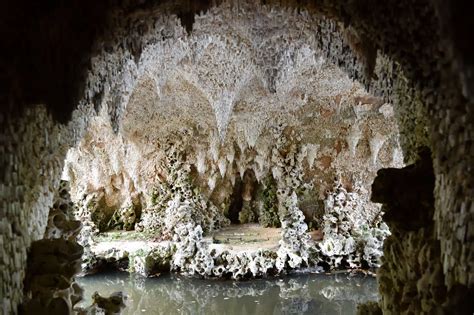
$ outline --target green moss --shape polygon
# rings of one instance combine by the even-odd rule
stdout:
[[[244,201],[242,209],[239,213],[239,220],[241,224],[249,223],[253,223],[257,221],[257,215],[254,210],[250,202],[246,202]]]
[[[258,192],[257,202],[260,202],[258,219],[260,224],[264,227],[280,227],[281,225],[279,218],[278,211],[277,186],[276,181],[270,176],[264,180],[262,188]]]
[[[162,183],[159,187],[154,188],[150,194],[151,207],[152,206],[161,205],[165,205],[169,200],[172,196],[171,189],[166,183]]]
[[[91,219],[99,230],[99,232],[107,231],[109,228],[109,222],[113,215],[114,210],[107,206],[105,202],[105,198],[103,197],[99,199],[95,197],[96,198],[92,198],[86,206],[91,214]]]

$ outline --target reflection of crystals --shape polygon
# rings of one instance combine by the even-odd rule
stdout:
[[[262,306],[261,311],[266,314],[279,313],[293,313],[332,314],[336,310],[342,313],[352,313],[358,303],[377,299],[377,285],[375,279],[343,276],[303,275],[281,279],[266,279],[239,282],[229,281],[215,281],[169,276],[163,276],[157,279],[146,279],[110,274],[95,276],[79,279],[80,284],[84,286],[86,291],[85,297],[88,298],[96,290],[108,295],[120,286],[129,297],[129,305],[124,311],[124,315],[141,313],[141,309],[152,310],[158,314],[168,314],[175,311],[179,307],[182,313],[200,314],[219,313],[229,313],[230,306],[235,314],[242,314],[257,302]],[[84,304],[90,303],[87,299]]]

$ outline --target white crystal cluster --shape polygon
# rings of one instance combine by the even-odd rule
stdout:
[[[172,269],[188,274],[209,277],[222,277],[245,278],[277,273],[308,266],[313,266],[323,261],[333,268],[346,266],[354,268],[364,266],[377,267],[383,240],[387,232],[383,227],[364,218],[372,218],[373,206],[368,204],[368,191],[349,193],[339,184],[337,192],[327,195],[325,214],[321,222],[325,238],[321,244],[314,243],[310,238],[304,214],[299,207],[299,196],[314,193],[314,184],[303,180],[307,173],[317,167],[315,160],[328,152],[327,148],[322,149],[320,144],[305,143],[304,137],[298,133],[297,125],[282,119],[274,124],[267,136],[260,136],[252,149],[246,139],[233,134],[235,142],[233,147],[220,142],[218,134],[214,133],[210,136],[208,152],[202,143],[192,141],[194,134],[184,131],[178,136],[170,137],[167,141],[159,143],[159,151],[153,159],[155,170],[159,170],[156,183],[143,204],[142,216],[135,226],[137,231],[144,232],[158,240],[170,240],[173,248],[151,258],[151,251],[138,255],[122,252],[101,254],[103,260],[129,258],[129,270],[145,275],[152,275],[153,263],[164,265],[168,262]],[[282,238],[277,250],[240,252],[222,251],[212,247],[203,235],[225,226],[229,222],[222,213],[225,209],[216,207],[209,197],[221,194],[228,196],[237,176],[242,176],[248,168],[253,171],[258,182],[270,175],[276,180],[278,213],[282,229]],[[102,198],[103,192],[97,192],[86,196],[84,200],[85,207],[79,207],[78,215],[87,223],[97,208],[96,200]],[[92,235],[96,234],[97,230],[93,222],[83,230],[81,243],[93,244]],[[341,223],[342,228],[333,224],[334,217],[338,218],[343,214],[348,215],[352,223]],[[85,262],[85,266],[94,266],[98,257],[91,253],[91,258]],[[86,245],[86,253],[90,253]],[[199,186],[200,180],[204,187]]]
[[[375,217],[368,217],[364,210],[367,205],[367,197],[359,194],[357,189],[353,192],[349,192],[342,186],[340,182],[336,182],[333,190],[329,193],[325,202],[325,213],[323,217],[323,227],[324,239],[318,245],[323,259],[333,268],[337,268],[342,265],[352,268],[359,268],[363,266],[367,266],[371,268],[379,267],[381,262],[383,240],[391,234],[387,225],[381,221],[381,215],[380,211]]]
[[[231,277],[235,279],[249,278],[268,275],[270,273],[275,273],[275,261],[276,253],[270,250],[238,251],[222,250],[214,248],[210,244],[203,240],[201,226],[190,224],[180,226],[174,239],[177,249],[172,260],[172,269],[176,270],[188,275],[197,275],[207,277]]]
[[[151,206],[144,209],[140,222],[137,225],[137,230],[142,231],[149,231],[155,233],[159,237],[163,239],[172,239],[176,233],[176,229],[191,223],[195,225],[200,226],[207,232],[209,232],[226,226],[229,222],[218,209],[193,187],[190,182],[189,165],[183,161],[183,152],[180,152],[180,145],[175,143],[172,144],[168,143],[163,149],[166,155],[167,171],[168,172],[166,181],[162,182],[152,196]]]
[[[83,246],[84,252],[82,258],[81,270],[85,273],[94,272],[101,262],[91,250],[91,247],[95,245],[93,237],[98,234],[99,230],[98,228],[92,219],[92,213],[96,211],[100,211],[98,208],[98,202],[103,194],[99,193],[93,193],[83,197],[85,198],[76,204],[74,212],[74,217],[78,220],[82,222],[82,227],[76,239],[79,244]]]
[[[129,262],[128,271],[133,272],[145,277],[156,276],[162,272],[166,272],[170,270],[170,262],[175,252],[175,246],[168,242],[167,242],[154,246],[152,246],[150,250],[138,251],[133,254],[128,256]]]
[[[301,267],[308,266],[310,257],[311,247],[315,245],[310,243],[310,237],[307,233],[308,228],[306,223],[304,221],[304,215],[298,207],[297,204],[297,197],[294,191],[291,196],[288,197],[284,203],[284,209],[280,210],[281,214],[282,230],[282,238],[280,242],[280,247],[278,251],[278,256],[276,264],[278,270],[293,269]]]
[[[229,276],[236,279],[246,277],[253,277],[278,272],[284,272],[288,270],[308,265],[310,253],[315,251],[311,250],[310,238],[307,232],[308,227],[304,221],[304,217],[297,205],[297,196],[295,190],[300,189],[308,189],[312,185],[307,185],[302,181],[303,171],[302,163],[305,157],[305,151],[300,149],[281,134],[285,125],[282,124],[279,129],[273,131],[277,145],[273,150],[272,157],[274,168],[280,174],[278,198],[280,217],[282,224],[282,238],[279,249],[275,252],[262,250],[245,252],[238,252],[220,251],[212,247],[203,240],[203,229],[197,222],[179,220],[179,224],[175,230],[174,242],[177,249],[173,257],[173,268],[187,274],[218,277]]]
[[[272,130],[275,141],[275,146],[272,150],[272,175],[277,181],[277,185],[278,189],[277,194],[279,213],[282,229],[282,237],[276,263],[277,268],[280,272],[289,268],[293,269],[309,265],[310,247],[312,247],[309,236],[307,233],[308,227],[304,220],[304,216],[302,212],[298,207],[298,201],[297,190],[300,194],[305,190],[311,189],[313,185],[303,182],[303,162],[307,155],[307,149],[299,143],[301,139],[295,134],[294,129],[289,136],[282,135],[286,125],[280,124]]]
[[[174,240],[177,245],[177,249],[173,261],[174,268],[189,274],[197,274],[203,276],[219,276],[230,275],[234,278],[265,275],[270,271],[275,272],[284,272],[288,270],[308,265],[311,251],[310,237],[307,233],[308,227],[304,221],[304,217],[297,205],[297,198],[296,189],[303,190],[312,187],[303,182],[303,161],[307,152],[298,147],[293,140],[297,140],[294,133],[288,138],[282,134],[285,125],[281,124],[273,132],[276,145],[272,151],[271,161],[267,161],[268,165],[267,172],[273,165],[273,170],[278,174],[277,178],[279,187],[278,194],[279,214],[282,227],[282,238],[278,252],[266,251],[232,253],[227,251],[221,252],[210,248],[208,244],[202,241],[202,227],[195,223],[181,224]]]

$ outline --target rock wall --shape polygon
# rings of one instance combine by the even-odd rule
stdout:
[[[472,307],[468,297],[472,292],[459,286],[451,287],[444,281],[442,263],[439,258],[441,253],[440,241],[436,238],[435,223],[433,219],[434,207],[434,187],[435,181],[429,149],[424,148],[420,150],[417,163],[401,169],[384,169],[379,171],[373,185],[372,200],[383,203],[384,219],[390,227],[392,234],[385,242],[382,268],[378,272],[379,283],[382,296],[381,306],[385,313],[393,314],[406,313],[431,313],[435,312],[450,313],[455,308],[458,313],[469,313]],[[405,264],[398,264],[401,259]]]
[[[67,151],[83,133],[87,124],[87,119],[92,116],[91,108],[79,107],[76,111],[68,125],[57,124],[42,104],[32,108],[26,109],[21,117],[16,117],[8,113],[2,113],[1,122],[5,126],[1,144],[2,177],[1,190],[2,210],[1,221],[2,259],[1,263],[2,277],[2,311],[6,314],[15,313],[23,297],[23,282],[27,260],[27,255],[30,244],[43,238],[48,222],[49,209],[53,206],[54,199],[59,186],[60,179]]]
[[[39,108],[35,110],[28,110],[21,119],[14,119],[5,115],[1,119],[9,119],[9,124],[2,139],[2,180],[1,188],[2,202],[0,219],[1,225],[1,253],[2,259],[0,260],[2,309],[4,314],[15,313],[18,304],[23,300],[22,292],[28,249],[31,243],[42,238],[47,224],[49,208],[53,204],[54,193],[59,184],[59,178],[64,162],[66,148],[61,142],[61,136],[64,135],[60,127],[56,126],[44,108]]]
[[[83,291],[75,281],[74,276],[79,273],[82,259],[83,249],[76,241],[82,222],[74,220],[73,207],[69,192],[68,182],[61,181],[58,189],[54,195],[54,202],[49,212],[46,229],[42,239],[33,241],[28,253],[24,284],[24,300],[20,308],[20,313],[25,314],[37,313],[50,314],[69,314],[77,302],[81,301]]]
[[[367,36],[376,49],[399,63],[380,67],[390,71],[379,72],[376,64],[375,71],[378,80],[372,80],[369,89],[381,92],[385,98],[391,99],[401,123],[402,145],[407,160],[415,161],[417,149],[425,144],[431,148],[435,176],[434,199],[435,206],[434,215],[435,237],[440,243],[439,257],[429,256],[443,265],[444,284],[455,293],[449,295],[445,305],[454,304],[472,291],[472,274],[473,266],[470,258],[473,248],[472,238],[464,227],[470,226],[472,210],[467,210],[472,203],[472,185],[473,179],[468,165],[472,164],[472,129],[473,114],[471,108],[472,99],[467,86],[469,81],[461,70],[458,74],[459,61],[451,59],[456,52],[470,49],[454,45],[460,39],[455,37],[463,27],[453,20],[453,16],[462,17],[460,6],[437,3],[427,1],[426,3],[409,4],[410,10],[395,10],[389,5],[381,15],[378,10],[365,11],[358,2],[345,6],[340,3],[327,4],[326,10],[343,21],[349,21],[362,37]],[[405,272],[410,273],[413,266],[408,259],[404,264],[398,257],[392,264],[407,266]],[[470,313],[474,307],[471,303],[459,312]],[[389,312],[390,308],[385,304],[383,310]],[[401,44],[408,40],[414,41],[410,44]],[[411,37],[404,36],[414,30]],[[404,117],[410,117],[411,121],[406,122]],[[460,178],[461,173],[469,174]],[[404,128],[411,131],[405,134]],[[416,281],[412,280],[412,289]],[[413,252],[418,252],[415,245]],[[408,79],[403,82],[402,76]],[[434,250],[430,255],[436,255]],[[392,20],[389,16],[396,17]]]

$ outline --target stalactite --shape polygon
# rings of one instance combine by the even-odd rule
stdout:
[[[307,149],[307,156],[308,164],[311,170],[313,168],[315,159],[318,153],[320,145],[318,144],[308,144],[306,145]]]
[[[371,161],[373,165],[376,165],[379,152],[386,140],[386,136],[382,135],[379,133],[375,133],[375,134],[369,141],[370,148],[371,154]]]
[[[349,149],[353,157],[356,153],[356,149],[359,141],[361,139],[362,133],[359,128],[358,125],[354,125],[352,126],[351,127],[349,133],[346,138],[347,144],[348,142]]]
[[[218,162],[218,166],[221,177],[221,178],[225,178],[227,166],[226,159],[223,157],[221,157]]]
[[[206,160],[206,156],[205,152],[201,151],[198,151],[196,158],[196,164],[197,170],[200,174],[204,174],[205,173],[207,169]]]

